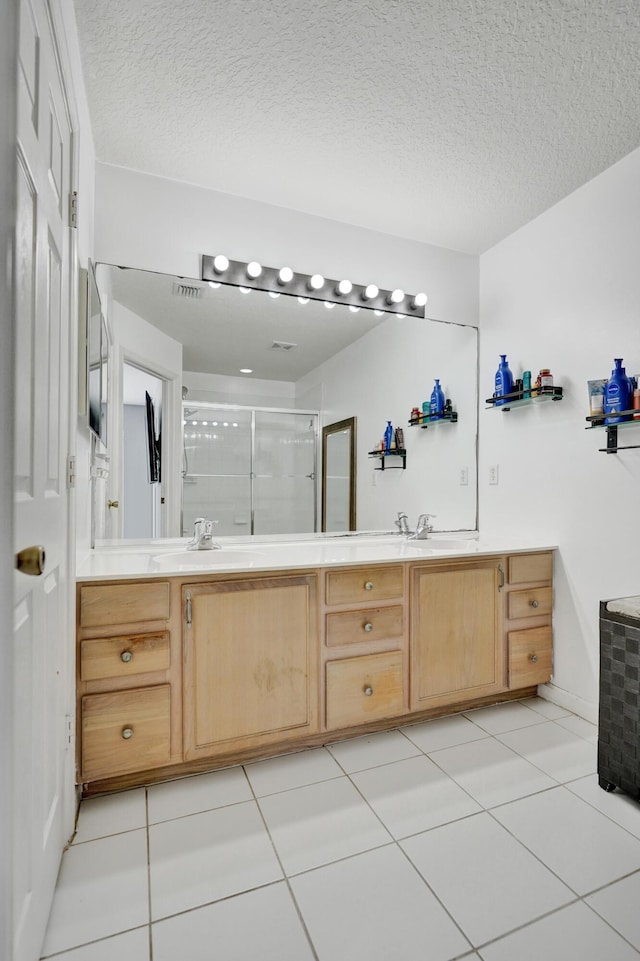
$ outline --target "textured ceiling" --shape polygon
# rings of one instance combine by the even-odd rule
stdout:
[[[178,0],[74,0],[98,159],[326,217],[469,252],[485,250],[640,145],[640,0]]]

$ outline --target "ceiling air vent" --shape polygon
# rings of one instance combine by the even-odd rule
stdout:
[[[188,299],[197,299],[202,297],[202,287],[194,285],[185,284],[185,283],[174,282],[172,290],[173,295],[176,296]]]
[[[285,351],[289,351],[298,347],[298,345],[294,343],[285,342],[277,341],[273,341],[271,347],[268,349],[274,350]]]

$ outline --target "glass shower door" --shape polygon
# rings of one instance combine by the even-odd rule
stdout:
[[[253,477],[253,518],[255,534],[307,533],[316,531],[316,482],[317,415],[297,412],[255,410],[255,425]]]

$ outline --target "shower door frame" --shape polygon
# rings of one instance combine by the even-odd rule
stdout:
[[[255,524],[255,480],[256,424],[256,413],[295,414],[315,417],[313,457],[313,494],[313,529],[310,533],[318,533],[319,498],[318,475],[318,465],[320,434],[320,410],[274,407],[266,407],[251,405],[228,404],[211,401],[199,401],[195,399],[182,401],[182,428],[183,450],[185,442],[185,410],[194,408],[212,411],[249,411],[251,415],[250,434],[251,438],[249,479],[250,483],[250,536],[254,536]],[[184,531],[184,483],[181,483],[181,530]],[[210,475],[213,476],[248,476],[244,475]],[[283,530],[283,534],[294,533]]]

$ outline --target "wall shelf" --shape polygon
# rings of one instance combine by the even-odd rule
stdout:
[[[608,454],[614,454],[621,450],[636,449],[640,448],[640,444],[634,444],[618,445],[618,427],[624,430],[635,427],[640,427],[640,418],[627,420],[620,423],[610,424],[605,423],[606,417],[601,414],[588,416],[586,419],[588,425],[586,429],[601,429],[606,431],[607,439],[605,448],[599,448],[599,452],[604,452]],[[631,410],[625,410],[609,416],[627,416],[632,418],[637,411]]]
[[[548,386],[539,387],[531,386],[531,396],[527,397],[523,397],[522,391],[516,391],[503,395],[495,396],[484,400],[488,407],[506,412],[513,408],[548,401],[558,401],[563,399],[563,388],[555,386]],[[507,402],[503,404],[496,403],[499,401]]]
[[[421,415],[417,418],[413,418],[408,421],[408,425],[412,427],[418,427],[425,429],[431,425],[435,425],[445,423],[457,423],[458,419],[458,412],[451,410],[438,415]]]
[[[402,448],[385,451],[381,450],[368,451],[368,456],[371,458],[375,458],[380,460],[380,466],[374,468],[375,470],[406,469],[406,449]],[[390,465],[385,468],[385,459],[388,457],[402,457],[402,464]]]

